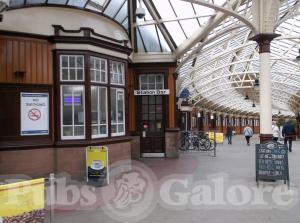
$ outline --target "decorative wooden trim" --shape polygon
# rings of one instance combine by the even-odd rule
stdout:
[[[129,68],[138,69],[146,69],[146,68],[158,70],[159,68],[163,68],[163,69],[171,67],[175,67],[177,66],[177,62],[158,62],[160,61],[153,63],[129,63],[128,66]]]
[[[127,46],[127,40],[120,41],[126,44],[126,45],[121,45],[113,42],[119,41],[120,40],[115,40],[109,37],[105,37],[108,41],[87,36],[48,36],[36,34],[27,33],[10,31],[0,30],[0,35],[11,36],[15,37],[32,38],[37,39],[46,40],[51,43],[62,43],[81,44],[85,44],[103,48],[130,55],[132,51],[132,49]],[[86,28],[81,28],[84,29],[88,29]],[[89,29],[90,31],[93,29]],[[101,34],[96,34],[99,35]]]
[[[91,37],[91,33],[92,34],[100,38],[108,40],[114,42],[118,44],[122,44],[125,46],[127,46],[128,42],[127,40],[119,40],[115,39],[99,34],[94,31],[94,29],[87,27],[81,27],[77,30],[68,30],[64,29],[64,27],[60,25],[52,25],[54,29],[54,32],[55,36],[62,36],[60,35],[60,31],[61,31],[65,33],[69,33],[74,34],[83,32],[85,38],[86,37]]]
[[[130,142],[132,139],[132,137],[123,136],[121,137],[115,137],[110,139],[94,140],[81,140],[61,141],[54,143],[50,141],[52,140],[44,140],[33,142],[24,142],[18,141],[5,143],[1,143],[0,146],[0,151],[7,151],[22,150],[39,149],[56,148],[77,147],[95,146],[98,145],[108,145],[125,142]]]
[[[9,141],[0,143],[0,151],[10,151],[16,149],[18,150],[33,149],[48,148],[53,146],[53,144],[52,140],[48,138],[49,139],[45,139],[36,141]]]
[[[121,136],[119,137],[115,137],[102,139],[84,140],[67,140],[61,141],[54,143],[54,147],[60,148],[71,147],[82,147],[89,146],[104,145],[120,143],[125,142],[130,142],[132,139],[132,137],[126,136]]]
[[[113,42],[109,42],[101,40],[96,38],[91,37],[69,36],[51,36],[50,38],[50,42],[53,43],[62,43],[81,44],[86,44],[95,46],[99,47],[104,48],[129,55],[131,54],[132,50],[131,48],[112,43]]]
[[[49,37],[45,35],[35,34],[30,33],[26,33],[14,31],[0,30],[0,35],[10,36],[15,37],[32,38],[37,39],[45,40],[49,41]]]

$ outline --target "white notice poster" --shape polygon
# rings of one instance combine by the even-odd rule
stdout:
[[[20,107],[21,105],[21,136],[32,135],[49,135],[49,93],[26,93],[22,92],[20,96],[21,100]]]

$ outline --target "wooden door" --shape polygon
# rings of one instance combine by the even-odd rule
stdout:
[[[141,149],[141,153],[142,157],[165,157],[165,96],[160,95],[154,96],[150,96],[146,95],[144,96],[139,96],[138,101],[139,121],[138,126],[139,124],[139,131],[141,139],[140,142]]]

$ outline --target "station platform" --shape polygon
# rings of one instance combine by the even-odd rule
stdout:
[[[291,186],[290,190],[286,190],[282,181],[270,182],[260,182],[260,186],[257,190],[255,179],[255,144],[260,140],[256,134],[251,140],[251,145],[247,146],[243,136],[233,136],[233,145],[228,145],[225,140],[224,143],[217,146],[217,156],[213,157],[207,153],[191,152],[181,153],[179,159],[163,159],[151,158],[139,160],[145,165],[151,169],[156,176],[157,180],[155,191],[156,196],[160,196],[164,191],[160,190],[162,186],[166,186],[164,179],[181,179],[182,181],[169,190],[173,204],[168,205],[164,202],[156,201],[150,213],[135,222],[152,223],[163,222],[167,223],[182,222],[188,223],[197,222],[221,223],[226,222],[237,223],[241,222],[248,223],[266,223],[297,222],[300,217],[298,197],[298,192],[300,185],[300,176],[299,178],[300,164],[297,159],[300,155],[300,141],[293,141],[293,152],[289,154],[289,165]],[[55,213],[55,223],[80,223],[84,222],[95,223],[99,222],[104,223],[125,222],[125,219],[112,217],[107,211],[103,211],[104,200],[95,207],[89,210],[71,210],[65,211],[57,209]],[[199,194],[203,196],[202,205],[196,202],[197,199],[191,195],[187,196],[186,194],[192,194],[196,195],[200,190],[198,185],[221,180],[222,178],[227,186],[220,187],[224,192],[224,204],[213,204],[205,203],[205,193]],[[272,194],[267,192],[263,199],[266,205],[255,205],[255,202],[259,203],[259,197],[254,197],[265,190],[272,190]],[[229,187],[236,186],[237,195],[233,199],[229,198],[232,191]],[[277,195],[285,190],[282,202]],[[193,182],[185,185],[184,178],[188,178]],[[256,195],[253,193],[256,187]],[[216,189],[211,187],[212,191]],[[209,193],[209,190],[203,191]],[[186,197],[188,201],[184,201]]]

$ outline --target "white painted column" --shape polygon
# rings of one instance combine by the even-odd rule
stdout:
[[[263,52],[265,53],[260,53],[260,82],[259,80],[260,96],[260,134],[272,134],[272,92],[271,85],[270,64],[270,53],[268,52]]]

